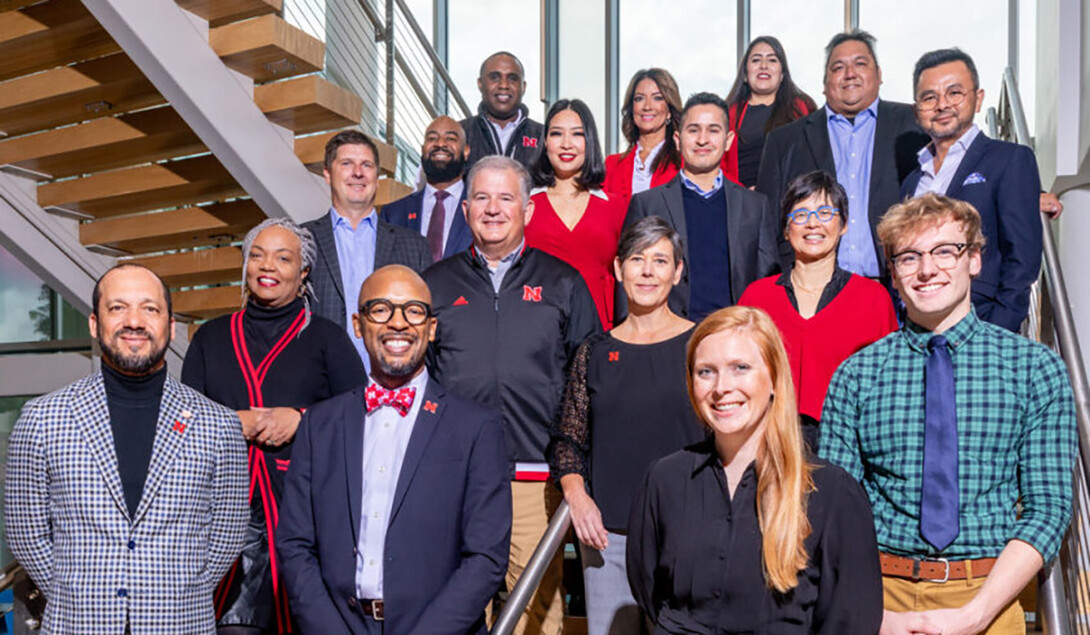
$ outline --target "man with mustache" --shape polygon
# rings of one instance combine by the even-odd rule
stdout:
[[[432,260],[436,262],[467,249],[472,242],[472,237],[461,210],[465,198],[464,169],[470,152],[463,128],[450,117],[440,116],[431,122],[426,130],[421,155],[422,169],[426,179],[425,188],[385,206],[380,214],[383,221],[419,232],[427,241]]]
[[[293,614],[304,633],[380,633],[485,634],[484,608],[502,581],[507,563],[511,521],[511,497],[500,413],[446,392],[424,369],[425,353],[437,330],[428,287],[413,270],[392,264],[376,271],[363,283],[353,324],[372,360],[369,383],[308,409],[299,427],[280,517],[278,547]]]
[[[512,158],[528,169],[535,161],[544,131],[542,124],[529,119],[529,109],[521,102],[526,88],[524,69],[519,59],[509,52],[501,51],[488,56],[481,65],[477,84],[481,94],[481,100],[477,115],[468,117],[461,121],[470,150],[466,168],[467,172],[481,158],[491,155],[500,155]]]
[[[174,330],[169,290],[158,276],[143,266],[122,263],[101,276],[94,289],[88,329],[101,346],[102,370],[25,405],[10,439],[4,511],[11,550],[47,598],[43,633],[214,633],[213,590],[240,551],[248,515],[246,452],[238,416],[167,375],[164,356]]]

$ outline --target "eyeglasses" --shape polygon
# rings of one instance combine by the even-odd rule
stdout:
[[[826,223],[832,220],[832,218],[840,213],[840,209],[830,206],[822,206],[813,211],[806,208],[798,208],[794,210],[787,215],[789,222],[798,225],[803,225],[807,223],[811,216],[816,216],[821,223]]]
[[[930,250],[923,252],[912,250],[905,251],[892,256],[891,260],[896,273],[902,276],[914,274],[919,270],[925,254],[929,254],[935,266],[946,271],[955,267],[960,257],[968,245],[964,243],[939,244]]]
[[[425,302],[413,300],[400,304],[395,304],[386,299],[380,298],[369,300],[359,307],[359,311],[367,320],[377,324],[387,324],[393,317],[396,309],[400,309],[406,322],[413,326],[419,326],[425,323],[432,315],[430,306]]]
[[[943,95],[948,106],[958,106],[963,102],[968,94],[966,89],[957,86],[947,89]],[[936,109],[939,104],[940,95],[935,92],[929,92],[920,97],[916,101],[917,109],[921,111],[930,111]]]

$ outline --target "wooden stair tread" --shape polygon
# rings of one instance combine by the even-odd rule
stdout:
[[[362,114],[362,98],[316,75],[301,77],[254,87],[254,101],[270,120],[298,134],[342,128],[359,124]]]
[[[4,12],[13,11],[39,2],[41,0],[0,0],[0,12]]]
[[[14,11],[0,12],[0,81],[78,61],[118,52],[120,48],[79,0],[51,0]]]
[[[213,27],[270,13],[278,13],[282,10],[283,0],[176,0],[177,4],[182,8],[201,17],[209,22],[209,26]]]
[[[173,210],[116,218],[109,218],[79,224],[79,240],[85,246],[96,245],[132,254],[148,253],[170,249],[222,244],[240,241],[251,228],[267,217],[254,201],[247,199],[196,207],[186,207]]]
[[[310,171],[318,175],[323,175],[325,146],[331,138],[340,132],[340,129],[329,132],[296,138],[294,144],[295,154]],[[378,149],[380,169],[380,175],[394,176],[397,163],[397,148],[371,135],[367,135]]]
[[[0,131],[11,136],[161,104],[164,100],[131,60],[121,53],[69,66],[58,68],[0,83]]]
[[[174,314],[199,319],[208,319],[239,310],[241,306],[241,287],[233,285],[173,292],[172,297]]]
[[[0,165],[9,164],[40,174],[45,178],[59,178],[152,162],[168,158],[191,155],[206,151],[205,147],[173,108],[163,107],[112,117],[103,117],[81,124],[0,141]]]
[[[160,276],[169,287],[176,287],[224,283],[239,280],[242,274],[242,253],[240,247],[229,246],[216,248],[194,250],[148,257],[141,257],[123,260],[124,262],[144,265]]]
[[[321,41],[273,14],[269,14],[254,19],[234,23],[212,29],[209,35],[209,44],[225,65],[259,82],[321,71],[324,64],[325,46]]]
[[[409,195],[414,191],[411,187],[393,179],[388,178],[378,180],[376,195],[374,204],[380,208],[399,199]]]
[[[81,178],[44,184],[38,187],[38,204],[44,208],[58,207],[73,213],[99,218],[181,205],[233,198],[246,194],[214,156],[206,155],[171,162],[121,169]]]

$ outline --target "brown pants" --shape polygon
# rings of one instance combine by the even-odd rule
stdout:
[[[885,610],[897,612],[922,611],[941,609],[959,608],[965,605],[978,593],[987,578],[978,577],[961,580],[952,580],[942,583],[922,581],[914,582],[910,580],[883,575],[884,603]],[[1009,605],[1005,607],[983,633],[987,635],[1026,635],[1025,615],[1016,597]]]

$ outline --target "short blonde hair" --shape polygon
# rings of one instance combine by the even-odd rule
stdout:
[[[965,234],[969,250],[982,250],[985,244],[979,212],[970,203],[934,193],[928,193],[918,197],[911,198],[893,206],[884,214],[877,227],[878,238],[883,246],[887,259],[892,257],[897,246],[903,239],[930,227],[935,227],[948,220],[958,223]]]

